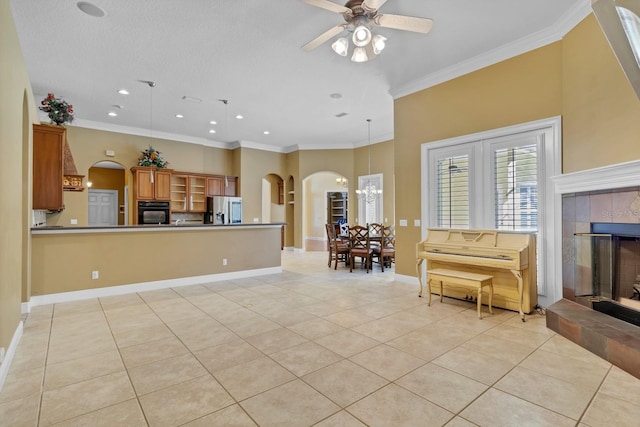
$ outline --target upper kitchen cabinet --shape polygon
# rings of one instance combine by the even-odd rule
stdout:
[[[33,209],[39,209],[57,211],[64,209],[63,198],[63,185],[64,149],[66,138],[66,128],[61,126],[41,125],[33,124]]]
[[[134,180],[134,200],[156,200],[169,201],[171,198],[171,180],[172,170],[168,169],[159,169],[152,167],[139,166],[131,168]]]
[[[206,177],[198,175],[191,175],[183,173],[178,173],[174,172],[171,179],[171,212],[205,212],[206,208]]]
[[[233,176],[207,176],[207,196],[237,196],[237,177]]]

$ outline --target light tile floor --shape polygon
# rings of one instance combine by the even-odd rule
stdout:
[[[544,317],[534,314],[523,324],[515,313],[498,309],[478,320],[473,303],[450,300],[427,307],[425,300],[417,298],[417,286],[393,281],[393,271],[365,273],[362,269],[350,273],[342,266],[336,271],[326,267],[327,253],[283,253],[283,274],[36,307],[25,322],[24,333],[0,397],[0,426],[325,426],[577,426],[632,426],[640,421],[640,381],[546,328]]]

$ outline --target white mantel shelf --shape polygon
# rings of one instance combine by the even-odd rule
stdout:
[[[640,186],[640,160],[627,162],[591,169],[583,171],[575,172],[552,177],[554,184],[556,194],[565,194],[614,189],[638,186]]]

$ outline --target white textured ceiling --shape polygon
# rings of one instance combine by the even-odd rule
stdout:
[[[107,13],[102,19],[89,16],[77,9],[77,0],[11,0],[11,6],[37,105],[49,91],[73,104],[77,125],[160,137],[174,135],[189,141],[216,146],[246,146],[279,151],[310,148],[349,148],[367,144],[367,118],[371,118],[371,139],[375,142],[393,138],[393,99],[559,39],[590,11],[590,0],[389,0],[379,12],[433,18],[434,24],[431,34],[421,34],[377,27],[374,32],[388,37],[386,49],[373,61],[357,64],[332,52],[329,41],[312,52],[303,52],[301,46],[343,20],[341,16],[296,0],[91,0]],[[202,99],[201,104],[183,101],[183,95]],[[153,89],[137,80],[151,80],[157,83]],[[132,93],[124,97],[116,92],[123,87]],[[329,97],[331,93],[342,93],[340,100]],[[118,117],[108,117],[109,110],[118,112]],[[229,99],[227,107],[218,99]],[[122,105],[124,109],[114,110],[113,105]],[[242,113],[244,120],[233,118]]]

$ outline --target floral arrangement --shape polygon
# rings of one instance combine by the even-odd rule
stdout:
[[[51,121],[57,125],[62,125],[67,122],[72,122],[74,118],[73,113],[74,113],[73,106],[60,98],[56,98],[53,93],[49,93],[46,98],[41,101],[42,105],[38,108],[42,111],[47,112],[48,116],[51,120]]]
[[[160,152],[149,145],[149,148],[142,151],[141,155],[138,158],[138,166],[154,166],[157,168],[166,168],[169,163],[163,159]]]

